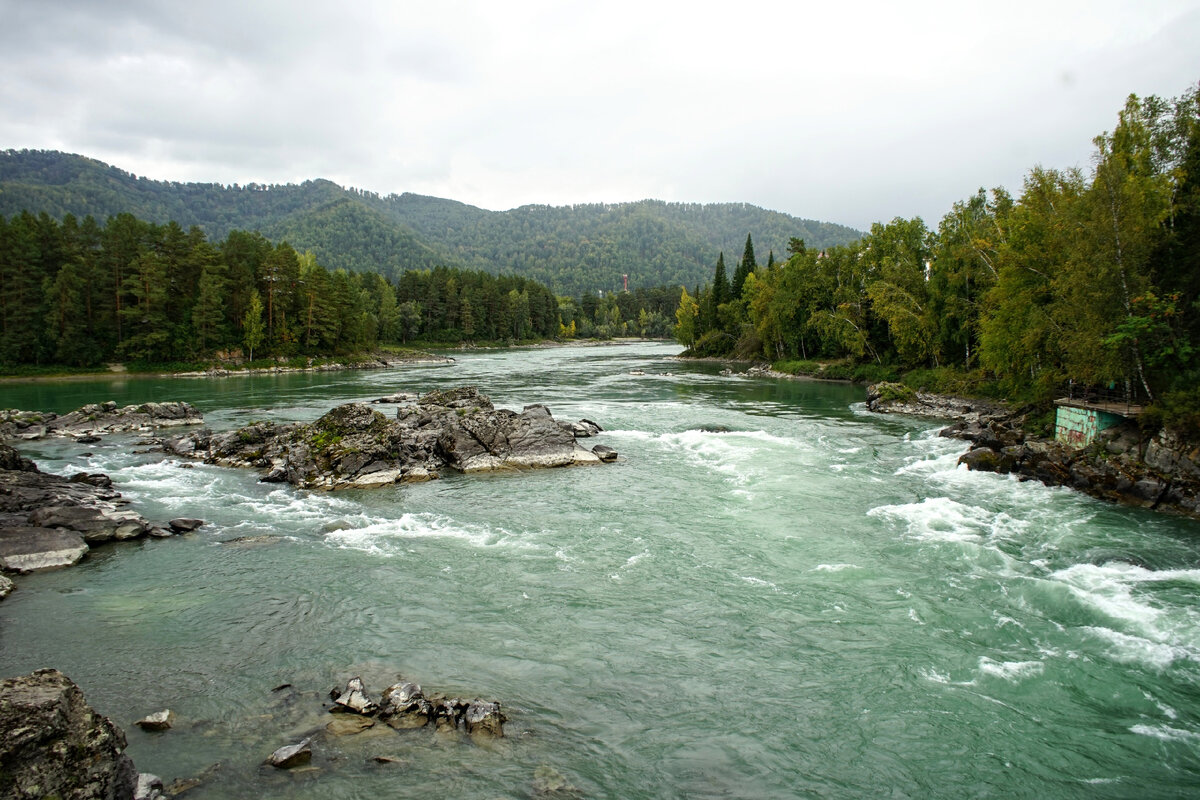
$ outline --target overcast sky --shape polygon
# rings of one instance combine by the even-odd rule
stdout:
[[[797,2],[484,2],[273,2],[0,0],[0,148],[56,149],[83,154],[151,178],[226,183],[283,183],[320,177],[385,194],[407,191],[456,199],[490,209],[649,198],[690,202],[747,202],[800,216],[866,228],[874,221],[919,215],[932,224],[976,188],[1003,185],[1016,194],[1029,167],[1088,167],[1094,135],[1111,128],[1128,93],[1178,96],[1200,80],[1200,0],[956,2]]]

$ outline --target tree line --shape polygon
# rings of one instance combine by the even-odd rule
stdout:
[[[46,214],[26,212],[0,220],[0,363],[11,366],[56,364],[85,367],[115,360],[161,364],[236,357],[289,357],[357,353],[387,344],[497,342],[555,338],[634,336],[670,337],[679,291],[661,288],[575,298],[558,297],[540,283],[525,278],[442,266],[402,271],[396,281],[378,273],[326,269],[311,251],[299,252],[286,242],[273,243],[259,232],[231,231],[224,240],[213,244],[197,226],[186,230],[174,221],[161,226],[120,213],[101,225],[89,216],[80,221],[68,213],[60,222]]]
[[[1091,170],[1032,168],[1018,198],[1001,189],[983,190],[953,206],[933,230],[918,217],[874,225],[868,235],[849,245],[818,249],[792,238],[785,262],[759,268],[749,239],[733,279],[727,277],[722,253],[711,282],[682,297],[676,313],[676,336],[696,354],[733,354],[777,360],[841,359],[908,370],[952,369],[977,382],[990,382],[1006,395],[1047,397],[1066,381],[1111,386],[1152,401],[1174,392],[1195,391],[1200,379],[1200,105],[1195,88],[1175,99],[1129,97],[1113,130],[1096,137]]]

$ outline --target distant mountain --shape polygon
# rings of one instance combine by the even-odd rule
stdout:
[[[781,260],[791,237],[803,238],[810,248],[823,248],[861,238],[861,232],[839,225],[798,218],[747,204],[686,204],[655,201],[554,207],[534,204],[498,213],[455,201],[406,193],[386,196],[341,187],[324,179],[299,184],[230,186],[148,180],[90,158],[53,151],[0,151],[0,216],[11,216],[25,210],[57,217],[91,215],[101,221],[122,211],[153,222],[200,226],[212,240],[221,240],[233,229],[258,230],[273,240],[285,239],[299,250],[311,250],[326,267],[381,272],[394,278],[405,269],[449,265],[531,277],[566,295],[620,288],[625,274],[631,288],[664,285],[693,286],[710,280],[719,250],[734,264],[741,256],[747,234],[751,234],[760,263],[772,249]]]

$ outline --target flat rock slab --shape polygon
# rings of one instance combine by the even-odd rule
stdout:
[[[21,526],[0,528],[0,569],[21,573],[71,566],[79,562],[89,550],[88,545],[78,533],[62,530],[34,527]]]

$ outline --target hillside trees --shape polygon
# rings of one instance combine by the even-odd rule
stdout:
[[[441,267],[404,271],[397,283],[380,274],[326,269],[312,252],[298,253],[287,242],[273,243],[259,234],[233,230],[223,242],[210,243],[200,229],[148,223],[122,213],[101,226],[89,217],[80,222],[69,216],[60,224],[48,216],[25,213],[11,219],[0,217],[0,363],[9,365],[55,363],[82,367],[116,359],[148,363],[187,361],[236,352],[285,357],[346,353],[414,339],[451,344],[475,338],[498,340],[554,337],[560,333],[560,299],[544,286],[528,279]],[[580,321],[591,331],[602,335],[667,334],[666,309],[673,310],[679,295],[668,290],[638,290],[620,298],[609,294],[595,317]]]

